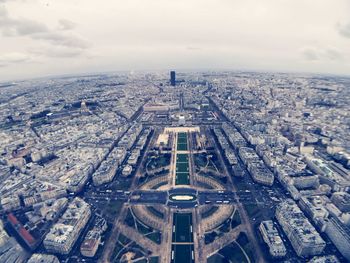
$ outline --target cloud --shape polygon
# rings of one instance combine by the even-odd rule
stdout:
[[[3,7],[2,9],[0,6],[0,30],[2,31],[2,35],[6,37],[13,37],[24,36],[29,37],[34,40],[39,40],[46,41],[54,45],[59,45],[67,47],[78,48],[85,49],[89,47],[89,43],[85,40],[78,36],[72,33],[68,33],[49,29],[45,24],[33,20],[22,18],[11,18],[8,14],[7,10]],[[59,22],[61,30],[69,30],[74,28],[75,24],[69,20],[61,19]]]
[[[48,28],[43,24],[39,23],[38,22],[26,19],[17,20],[8,18],[9,17],[0,17],[0,27],[2,30],[3,36],[11,37],[12,36],[25,36],[37,33],[46,32],[48,32]]]
[[[343,59],[343,56],[341,52],[334,48],[327,48],[325,51],[325,55],[328,59],[333,60],[339,60]]]
[[[319,60],[319,55],[317,50],[316,49],[307,47],[308,48],[304,48],[301,52],[304,59],[310,61],[314,61]]]
[[[78,57],[84,54],[85,54],[85,50],[78,48],[71,48],[56,46],[58,47],[49,47],[51,48],[45,47],[35,48],[29,49],[29,52],[35,56],[42,56],[52,58],[69,58]]]
[[[61,19],[57,22],[59,22],[59,29],[62,30],[71,30],[75,28],[77,24],[72,21],[65,19]]]
[[[8,13],[6,9],[4,8],[6,7],[0,6],[0,20],[3,16],[4,17],[8,16]]]
[[[32,34],[30,38],[40,40],[45,40],[49,42],[54,45],[59,45],[67,47],[77,48],[86,49],[90,46],[89,43],[85,40],[77,36],[70,34],[65,34],[57,32],[44,32],[40,33]]]
[[[9,53],[0,55],[0,66],[7,66],[11,64],[21,63],[30,61],[31,59],[31,58],[28,54],[22,53],[12,52],[14,53]]]
[[[342,36],[348,38],[350,38],[350,22],[346,24],[342,24],[338,23],[336,27],[337,27],[338,33]]]
[[[0,0],[0,4],[9,2],[13,2],[17,1],[21,2],[25,2],[27,0]]]
[[[192,51],[197,51],[203,49],[201,47],[193,46],[187,46],[186,49]]]
[[[326,48],[312,47],[306,47],[301,50],[302,57],[306,60],[309,61],[319,61],[323,60],[334,61],[338,61],[343,59],[343,55],[342,54],[338,49],[331,47]]]

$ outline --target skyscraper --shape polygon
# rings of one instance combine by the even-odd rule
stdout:
[[[176,75],[175,71],[170,71],[170,84],[173,86],[175,86],[176,79]]]

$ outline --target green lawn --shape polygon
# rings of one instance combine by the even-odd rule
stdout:
[[[161,233],[157,231],[158,232],[153,232],[146,235],[145,236],[154,242],[158,244],[161,244]]]
[[[202,218],[206,218],[214,214],[219,208],[218,206],[214,206],[210,207],[210,209],[202,213],[201,216]]]
[[[193,234],[191,230],[192,226],[192,214],[190,213],[183,213],[185,214],[179,213],[175,213],[173,217],[173,224],[175,227],[175,232],[173,232],[172,239],[173,242],[193,242]]]
[[[207,263],[227,263],[227,261],[225,261],[225,260],[222,256],[218,254],[213,254],[215,255],[210,256],[207,261]]]
[[[241,220],[240,217],[238,210],[236,210],[234,216],[233,215],[231,225],[232,229],[236,227],[241,224]]]
[[[138,232],[144,235],[151,233],[153,230],[153,229],[149,227],[144,225],[137,220],[136,219],[136,224]]]
[[[152,257],[151,259],[150,257],[149,263],[159,263],[159,261],[158,257]]]
[[[252,218],[257,217],[260,212],[260,210],[256,204],[248,204],[244,205],[244,206],[250,218]]]
[[[128,224],[128,226],[133,228],[137,227],[135,225],[135,220],[129,208],[127,214],[127,215],[124,221],[127,226]]]
[[[243,263],[248,262],[243,252],[238,245],[234,242],[220,250],[219,253],[220,254],[225,258],[229,260],[233,263]]]
[[[172,245],[172,249],[174,252],[174,259],[170,262],[175,263],[191,263],[195,261],[192,258],[193,245]]]
[[[177,186],[178,185],[184,184],[185,185],[189,185],[189,170],[188,155],[186,154],[177,154],[176,171],[176,178],[175,182]]]
[[[179,163],[188,163],[189,159],[188,158],[188,154],[177,154],[177,157],[176,162]]]
[[[147,209],[153,214],[158,217],[162,219],[164,218],[164,214],[152,206],[147,206]]]
[[[118,240],[121,244],[126,245],[131,242],[131,240],[127,238],[127,237],[122,234],[120,234]]]
[[[189,173],[187,172],[183,173],[176,173],[176,177],[175,182],[176,185],[189,185],[190,183],[189,177]]]
[[[187,151],[188,150],[187,143],[178,143],[177,146],[177,150],[180,151]]]
[[[152,156],[149,160],[147,164],[147,169],[151,170],[156,169],[170,165],[171,154],[162,154],[158,156]]]
[[[207,155],[204,153],[199,153],[201,154],[196,154],[192,155],[194,156],[194,162],[196,166],[200,167],[204,167],[206,166],[208,161],[207,160]]]
[[[211,231],[213,232],[207,233],[205,235],[205,244],[209,244],[213,242],[218,235],[216,231]]]
[[[249,240],[247,236],[244,232],[241,232],[236,240],[237,243],[241,246],[248,256],[250,258],[251,262],[254,262],[254,251],[252,245],[249,241]]]
[[[106,214],[115,217],[118,215],[124,203],[125,202],[115,200],[111,200],[105,207],[104,212]]]
[[[189,170],[189,164],[187,163],[180,162],[182,163],[177,163],[176,166],[176,172],[188,172]]]
[[[185,132],[179,132],[178,134],[178,138],[187,138],[187,133]]]

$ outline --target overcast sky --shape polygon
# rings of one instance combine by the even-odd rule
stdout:
[[[0,81],[62,74],[128,70],[180,69],[224,69],[329,73],[350,75],[350,0],[98,0],[0,0]]]

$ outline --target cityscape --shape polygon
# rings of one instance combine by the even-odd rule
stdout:
[[[324,263],[350,263],[350,77],[337,75],[221,70],[172,70],[134,71],[72,75],[0,82],[0,263],[59,263],[86,262],[165,263],[241,263],[245,262]]]
[[[350,263],[350,0],[343,0],[46,0],[0,0],[0,263]]]

